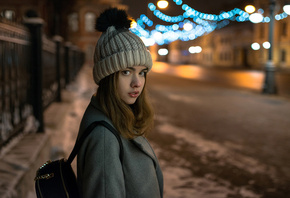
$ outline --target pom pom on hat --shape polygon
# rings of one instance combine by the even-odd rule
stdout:
[[[109,8],[102,13],[97,19],[95,29],[102,32],[102,34],[96,46],[94,56],[94,64],[93,73],[96,84],[99,84],[100,80],[116,72],[128,68],[126,67],[139,66],[137,65],[146,66],[150,70],[152,66],[152,58],[150,53],[147,49],[142,40],[136,35],[129,31],[131,21],[124,10],[120,10],[116,8]]]
[[[114,26],[117,30],[123,28],[129,29],[130,27],[131,21],[132,20],[128,19],[127,13],[123,10],[119,10],[116,8],[112,8],[104,11],[97,19],[95,29],[101,32],[105,32],[110,26]]]

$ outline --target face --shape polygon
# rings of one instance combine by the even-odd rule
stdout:
[[[129,67],[125,69],[120,71],[118,75],[117,87],[117,91],[120,97],[126,104],[131,105],[129,104],[134,104],[137,99],[142,92],[144,87],[145,81],[145,76],[148,71],[147,67],[143,66],[136,66],[132,67]]]

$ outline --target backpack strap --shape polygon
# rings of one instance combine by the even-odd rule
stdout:
[[[124,153],[123,150],[123,146],[119,133],[109,124],[105,121],[101,120],[103,121],[95,121],[88,126],[85,130],[81,137],[77,140],[69,157],[67,161],[70,165],[71,164],[75,157],[78,153],[80,149],[81,146],[86,138],[96,126],[101,125],[102,125],[105,127],[115,135],[119,143],[120,147],[120,159],[122,164],[122,162]]]

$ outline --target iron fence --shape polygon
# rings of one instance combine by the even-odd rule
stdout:
[[[57,74],[56,61],[56,43],[47,39],[48,38],[44,37],[41,39],[43,40],[42,51],[43,54],[42,65],[43,66],[42,73],[43,78],[42,79],[43,82],[42,99],[44,109],[50,105],[51,103],[55,101],[58,93],[57,90],[60,89],[60,88],[57,81],[57,77],[56,72]]]
[[[75,78],[84,61],[84,53],[74,46],[70,45],[64,45],[61,39],[49,39],[42,35],[42,23],[28,22],[24,25],[8,24],[0,20],[0,112],[0,148],[9,142],[14,137],[23,132],[26,123],[29,116],[35,117],[39,124],[38,131],[43,133],[44,129],[43,112],[50,104],[56,101],[61,101],[61,90]]]
[[[24,126],[27,117],[32,114],[32,108],[29,96],[31,80],[31,77],[29,71],[29,54],[30,48],[29,33],[25,27],[6,24],[0,21],[0,62],[1,66],[0,71],[0,96],[1,100],[0,105],[0,145],[2,145],[18,134]]]

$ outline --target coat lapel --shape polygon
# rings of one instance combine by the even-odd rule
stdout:
[[[156,157],[151,147],[148,142],[144,137],[140,136],[137,137],[132,140],[131,141],[142,151],[146,154],[153,159],[155,166],[155,168],[157,164]]]

